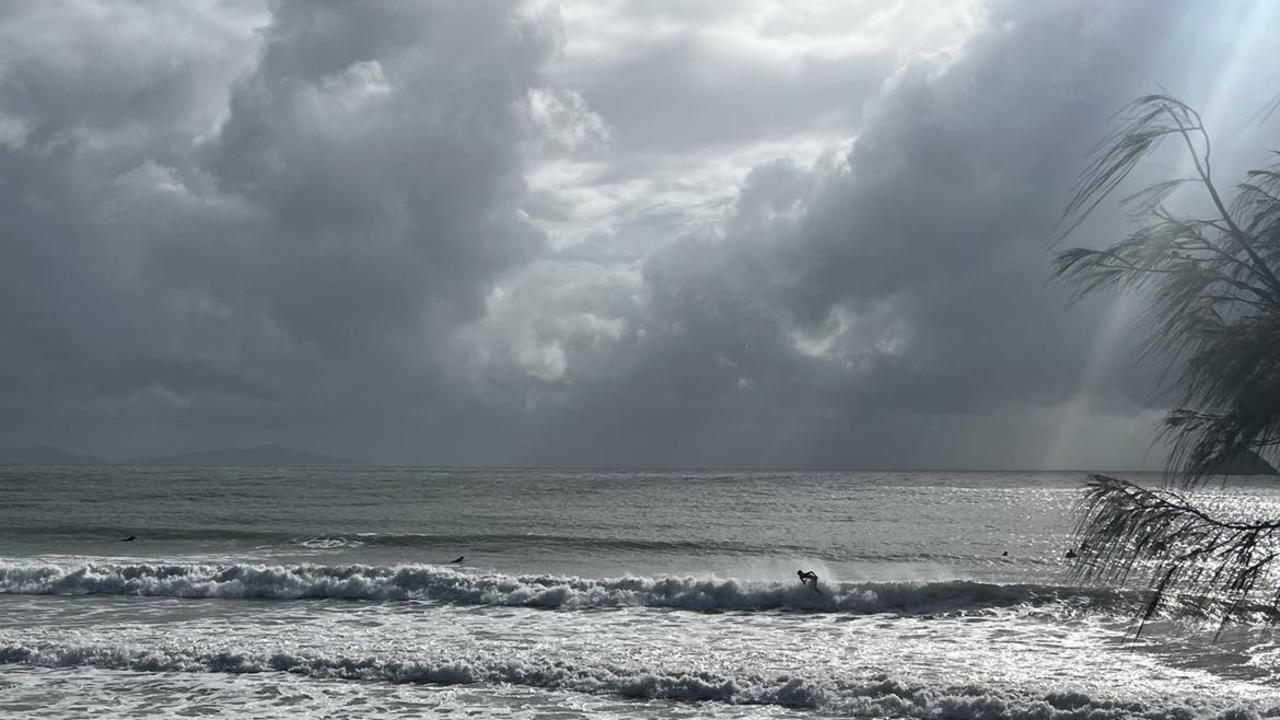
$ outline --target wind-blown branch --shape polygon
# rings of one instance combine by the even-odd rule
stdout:
[[[1081,504],[1075,533],[1082,550],[1075,556],[1073,571],[1086,581],[1123,585],[1136,573],[1148,577],[1150,595],[1141,617],[1144,624],[1162,609],[1171,605],[1220,618],[1222,622],[1261,615],[1273,622],[1280,617],[1280,590],[1269,570],[1280,552],[1280,520],[1216,515],[1197,506],[1192,500],[1170,491],[1153,490],[1104,475],[1090,475]]]

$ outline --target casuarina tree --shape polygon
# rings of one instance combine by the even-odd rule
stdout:
[[[1280,436],[1280,164],[1253,170],[1235,187],[1220,188],[1212,173],[1211,139],[1197,111],[1166,94],[1139,98],[1120,113],[1114,131],[1098,146],[1076,186],[1063,218],[1066,235],[1113,195],[1135,167],[1161,144],[1174,143],[1187,160],[1188,175],[1160,182],[1120,201],[1135,213],[1134,230],[1102,249],[1072,248],[1055,256],[1055,274],[1076,286],[1077,297],[1101,291],[1133,291],[1145,302],[1147,330],[1143,352],[1168,364],[1170,385],[1178,399],[1163,421],[1161,435],[1171,449],[1163,487],[1147,487],[1105,475],[1090,475],[1079,510],[1073,570],[1086,581],[1105,583],[1148,582],[1151,592],[1142,614],[1144,622],[1168,605],[1191,608],[1225,621],[1261,614],[1274,619],[1280,606],[1280,516],[1261,509],[1241,510],[1238,503],[1218,502],[1225,470],[1245,458],[1275,457]],[[1177,190],[1181,199],[1196,192],[1207,209],[1201,216],[1187,216],[1170,210],[1165,201]]]

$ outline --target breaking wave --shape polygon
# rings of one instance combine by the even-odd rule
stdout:
[[[712,672],[651,669],[612,664],[583,666],[552,660],[505,660],[479,657],[394,659],[281,653],[250,654],[120,645],[115,646],[35,644],[0,644],[0,664],[22,664],[49,667],[87,666],[106,669],[148,672],[195,672],[240,673],[285,672],[309,677],[381,682],[456,685],[501,683],[557,690],[643,699],[708,701],[816,709],[859,717],[890,717],[935,720],[942,718],[966,718],[975,720],[1191,720],[1199,718],[1222,720],[1257,720],[1277,711],[1246,707],[1224,708],[1194,708],[1178,704],[1154,709],[1139,702],[1096,699],[1080,692],[1054,692],[1038,695],[1013,693],[975,686],[935,687],[911,684],[883,676],[856,680],[806,676],[723,675]]]
[[[78,564],[0,563],[0,594],[42,594],[65,595],[105,594],[197,598],[417,600],[456,604],[482,604],[572,609],[646,607],[709,611],[788,610],[816,612],[921,614],[978,611],[989,608],[1051,605],[1103,611],[1131,601],[1125,592],[1027,584],[993,584],[959,580],[936,582],[860,582],[824,583],[820,593],[796,583],[709,577],[630,577],[599,579],[552,575],[511,575],[467,571],[428,565],[379,566],[373,565],[146,564],[90,563]]]

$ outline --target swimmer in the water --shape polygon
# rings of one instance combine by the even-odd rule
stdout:
[[[135,535],[131,535],[121,540],[123,542],[128,542],[137,540],[137,536]]]
[[[459,557],[449,562],[448,564],[457,564],[462,563],[465,557],[466,556],[459,556]]]

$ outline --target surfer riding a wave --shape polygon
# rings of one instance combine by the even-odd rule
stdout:
[[[815,572],[811,571],[798,570],[797,574],[802,585],[810,586],[816,592],[821,594],[821,591],[818,586],[818,577]]]

